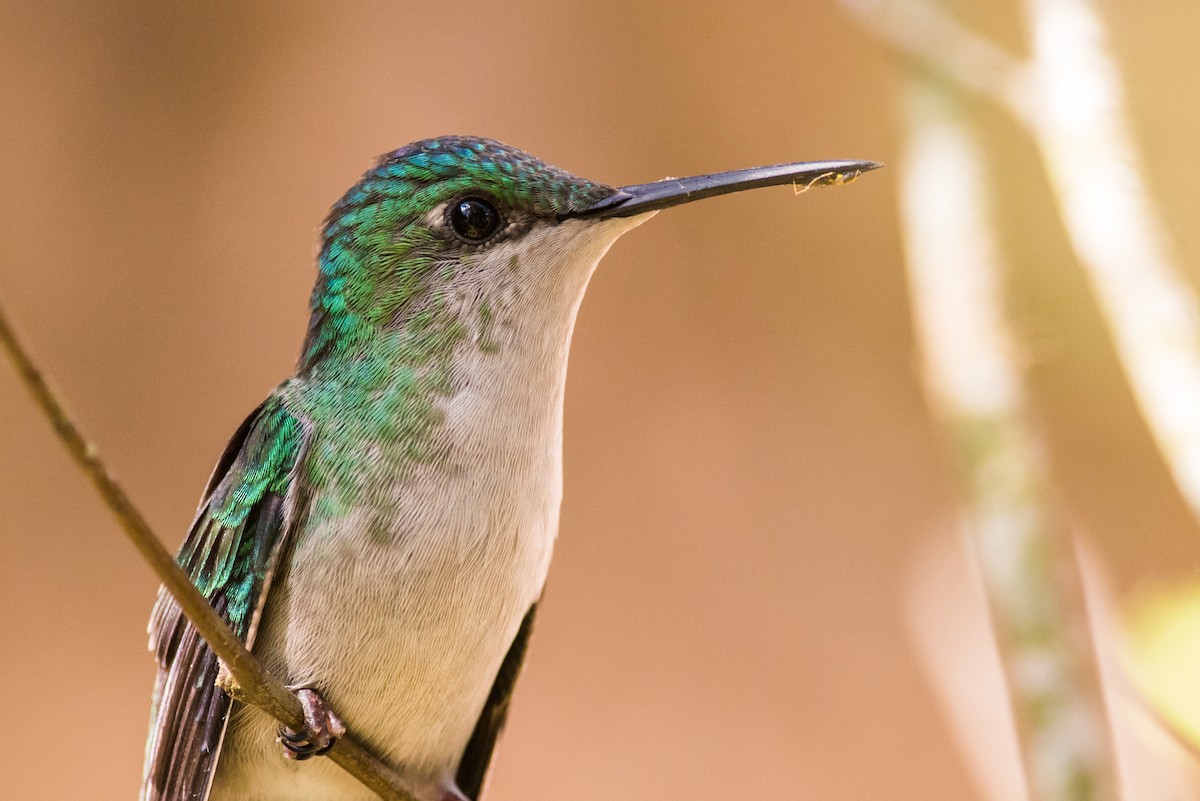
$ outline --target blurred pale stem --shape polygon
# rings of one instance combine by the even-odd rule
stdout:
[[[1134,394],[1157,445],[1195,516],[1200,517],[1200,314],[1200,306],[1150,198],[1128,120],[1119,67],[1107,49],[1104,22],[1092,0],[1023,0],[1034,57],[1026,64],[960,25],[934,5],[920,0],[842,0],[870,30],[961,89],[986,98],[1012,113],[1033,135],[1062,213],[1071,245],[1092,284]]]
[[[90,480],[130,540],[177,601],[187,617],[225,665],[235,681],[238,701],[252,704],[297,731],[305,726],[305,719],[299,700],[255,659],[174,561],[153,532],[145,518],[128,497],[99,457],[97,450],[67,413],[65,406],[20,341],[0,307],[0,344],[8,353],[22,381],[50,422],[67,451]],[[386,801],[416,801],[416,797],[392,769],[364,748],[355,738],[348,734],[340,738],[327,756]]]
[[[946,78],[959,87],[992,100],[1022,120],[1028,120],[1032,113],[1028,69],[1020,60],[992,42],[979,36],[928,0],[841,0],[843,6],[873,33],[905,55],[916,59],[924,65],[933,67]]]
[[[930,81],[912,81],[905,106],[908,142],[902,173],[902,214],[917,333],[923,352],[931,404],[951,440],[963,480],[967,520],[986,587],[1016,721],[1030,796],[1037,801],[1114,798],[1106,718],[1099,690],[1078,573],[1068,534],[1056,525],[1045,504],[1044,468],[1036,438],[1027,420],[1020,376],[1002,314],[999,249],[987,212],[979,148],[953,98]]]
[[[1091,0],[1024,0],[1033,47],[1033,75],[1037,89],[1033,131],[1064,217],[1071,242],[1093,285],[1140,406],[1180,488],[1196,514],[1200,516],[1200,315],[1195,295],[1183,277],[1183,269],[1153,208],[1129,125],[1118,65],[1108,52],[1103,21]]]

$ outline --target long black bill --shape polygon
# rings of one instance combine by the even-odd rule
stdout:
[[[620,188],[614,193],[569,216],[588,218],[627,217],[714,196],[774,185],[791,185],[801,192],[812,187],[843,184],[855,180],[861,173],[882,167],[878,162],[848,160],[844,161],[807,162],[769,166],[677,179],[670,179]]]

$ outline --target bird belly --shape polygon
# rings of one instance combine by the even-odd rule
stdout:
[[[323,515],[321,496],[310,499],[308,519],[294,535],[289,563],[271,589],[254,651],[272,671],[292,687],[312,687],[374,753],[419,782],[452,778],[501,664],[526,612],[541,594],[557,526],[561,479],[550,475],[538,490],[464,474],[450,480],[435,475],[374,492],[372,502],[343,514]],[[302,764],[285,760],[274,736],[278,724],[256,709],[238,705],[231,720],[211,799],[358,801],[376,797],[338,767],[318,758]]]

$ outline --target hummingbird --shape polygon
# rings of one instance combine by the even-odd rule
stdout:
[[[365,801],[374,794],[328,760],[305,761],[328,750],[347,728],[407,780],[421,801],[478,801],[524,657],[557,535],[562,494],[563,399],[569,348],[577,312],[592,273],[615,240],[662,209],[712,196],[770,185],[812,186],[844,183],[880,165],[869,161],[802,162],[614,188],[569,174],[513,147],[486,138],[447,136],[415,142],[383,156],[333,207],[323,226],[308,327],[296,369],[242,422],[217,463],[176,561],[261,662],[298,695],[309,724],[303,732],[284,729],[258,709],[236,702],[221,688],[219,661],[165,590],[160,590],[148,631],[158,665],[141,797],[145,801]]]

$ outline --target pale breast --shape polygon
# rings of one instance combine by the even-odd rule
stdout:
[[[265,664],[292,685],[316,687],[351,729],[381,756],[401,768],[436,778],[454,772],[500,666],[526,612],[542,592],[557,528],[562,479],[557,459],[544,464],[513,466],[507,471],[485,469],[427,470],[403,482],[381,483],[366,504],[343,517],[310,523],[295,534],[290,562],[272,587],[255,650]],[[213,796],[226,786],[230,799],[257,786],[276,786],[298,767],[307,778],[288,798],[354,799],[359,791],[340,771],[315,773],[282,759],[270,733],[277,726],[252,709],[233,719]]]

